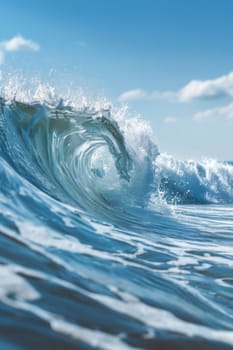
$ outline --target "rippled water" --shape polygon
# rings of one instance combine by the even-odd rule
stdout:
[[[1,101],[0,134],[0,349],[9,350],[36,349],[161,349],[233,349],[233,167],[231,163],[221,163],[214,160],[183,162],[165,154],[160,154],[147,124],[135,118],[129,120],[121,113],[115,114],[109,109],[73,106],[61,100],[57,104],[38,100],[21,102],[4,97]]]

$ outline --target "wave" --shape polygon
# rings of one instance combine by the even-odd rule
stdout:
[[[77,109],[62,104],[54,106],[39,102],[23,103],[15,100],[7,102],[1,99],[1,128],[2,132],[1,143],[2,155],[15,170],[22,176],[42,190],[56,198],[69,203],[91,212],[99,210],[103,213],[110,209],[117,207],[118,209],[127,203],[131,205],[136,205],[140,198],[141,203],[146,200],[144,180],[148,175],[149,169],[152,165],[146,151],[139,161],[135,159],[136,153],[131,147],[127,148],[125,138],[116,121],[111,117],[109,109],[96,110],[87,108]],[[157,151],[156,147],[148,141],[146,146],[154,149],[154,156]],[[145,170],[139,173],[138,167],[143,165]],[[141,199],[142,191],[145,198]]]
[[[78,108],[68,104],[61,99],[54,103],[43,101],[21,102],[16,100],[0,98],[0,134],[1,156],[24,178],[53,197],[91,213],[96,213],[112,218],[113,214],[118,217],[136,207],[161,209],[161,203],[199,204],[216,203],[233,203],[233,164],[209,160],[200,162],[176,160],[174,157],[159,153],[157,146],[154,142],[150,127],[144,122],[137,118],[126,118],[124,110],[116,113],[110,108],[99,108],[84,106]]]

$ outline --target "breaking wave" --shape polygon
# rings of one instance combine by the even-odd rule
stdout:
[[[157,145],[153,141],[151,130],[146,123],[137,119],[120,119],[112,113],[110,108],[104,108],[98,109],[85,107],[77,108],[64,104],[62,100],[56,105],[36,101],[29,103],[1,99],[0,105],[1,117],[1,155],[20,175],[53,197],[79,207],[83,210],[112,216],[113,212],[117,215],[117,210],[129,210],[135,207],[148,207],[152,202],[160,208],[162,202],[184,204],[233,203],[233,164],[221,162],[211,159],[200,162],[188,161],[180,161],[171,156],[164,154],[159,154]]]

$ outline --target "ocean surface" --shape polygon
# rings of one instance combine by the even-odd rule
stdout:
[[[146,122],[138,118],[128,118],[124,108],[117,110],[113,108],[63,99],[56,99],[40,87],[35,95],[9,93],[11,87],[1,90],[0,109],[0,350],[49,350],[100,349],[107,350],[152,349],[233,349],[233,163],[208,159],[196,161],[182,161],[160,151],[154,140],[153,133]]]

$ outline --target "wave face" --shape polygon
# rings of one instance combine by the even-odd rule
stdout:
[[[32,99],[16,99],[4,96],[0,101],[0,297],[0,348],[12,350],[51,348],[66,349],[231,349],[233,342],[233,240],[232,235],[233,213],[233,163],[208,160],[198,162],[177,160],[173,157],[159,152],[148,124],[137,118],[126,118],[124,109],[116,112],[112,109],[104,107],[78,106],[63,99],[50,102],[44,98]]]

